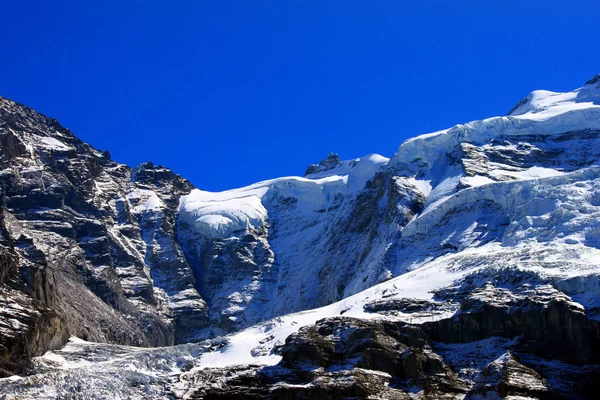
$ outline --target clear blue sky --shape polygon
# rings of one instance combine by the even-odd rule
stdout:
[[[346,160],[374,152],[390,157],[405,138],[472,120],[505,113],[525,95],[533,89],[568,90],[576,88],[600,71],[600,1],[359,1],[297,0],[257,1],[18,1],[6,1],[1,6],[0,93],[57,119],[85,141],[100,149],[109,149],[116,160],[133,166],[148,159],[169,167],[206,190],[222,190],[277,176],[302,174],[309,163],[317,162],[333,150]]]

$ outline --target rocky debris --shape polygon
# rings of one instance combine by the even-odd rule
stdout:
[[[470,392],[471,396],[478,395],[483,398],[487,398],[495,396],[499,398],[530,398],[544,400],[556,399],[560,398],[557,393],[551,390],[548,383],[534,370],[518,362],[513,355],[509,352],[495,360],[482,370],[479,378]]]
[[[328,156],[319,162],[319,164],[312,164],[308,166],[306,172],[305,170],[304,176],[326,171],[336,168],[342,165],[338,154],[331,152]]]

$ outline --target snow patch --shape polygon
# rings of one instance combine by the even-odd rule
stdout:
[[[43,147],[58,151],[66,151],[73,150],[75,149],[69,146],[68,146],[59,140],[53,137],[45,136],[47,137],[41,137],[40,139],[40,143]]]

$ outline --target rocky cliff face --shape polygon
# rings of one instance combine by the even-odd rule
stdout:
[[[0,382],[3,392],[43,399],[45,392],[107,398],[214,398],[587,398],[597,391],[600,359],[600,228],[600,84],[594,79],[571,93],[535,91],[516,105],[508,116],[476,121],[405,141],[391,160],[374,154],[343,162],[334,154],[308,168],[304,177],[279,178],[220,193],[201,191],[167,169],[147,163],[132,170],[84,144],[57,123],[13,102],[2,100],[0,134],[3,195],[0,258],[2,361],[5,374],[23,370],[31,357],[53,349],[30,364],[32,376]],[[185,342],[195,343],[148,350],[119,345],[156,346]]]
[[[147,163],[133,169],[110,160],[107,156],[79,140],[56,121],[45,117],[24,106],[2,98],[0,102],[0,184],[2,188],[2,273],[0,282],[6,304],[1,310],[3,323],[1,369],[20,370],[22,356],[41,355],[45,350],[61,347],[71,335],[93,341],[148,346],[168,345],[186,340],[186,335],[206,323],[206,306],[196,289],[194,274],[175,238],[174,228],[178,209],[179,197],[193,189],[190,183],[167,169]]]

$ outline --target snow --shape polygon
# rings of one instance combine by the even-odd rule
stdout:
[[[503,169],[501,170],[495,170],[489,171],[489,175],[500,180],[505,179],[508,177],[518,180],[536,179],[548,177],[560,176],[566,173],[552,168],[539,167],[535,166],[525,170],[519,171],[512,171]],[[487,176],[475,175],[477,176],[468,176],[460,179],[461,183],[471,187],[473,187],[497,183],[497,181],[492,179]]]
[[[152,192],[142,207],[143,210],[155,210],[164,207],[164,204],[156,194],[156,193]]]
[[[341,167],[305,177],[286,177],[264,181],[243,188],[217,192],[211,192],[194,189],[188,196],[182,196],[179,209],[181,219],[193,225],[198,233],[210,239],[227,238],[237,233],[262,227],[269,218],[267,209],[270,208],[270,200],[277,197],[297,198],[302,201],[303,207],[314,210],[323,205],[323,194],[329,192],[354,193],[363,189],[366,183],[389,159],[376,154],[370,154],[360,159],[349,162],[343,162]]]
[[[163,202],[155,192],[151,190],[135,188],[127,194],[127,198],[132,206],[132,211],[137,214],[152,211],[159,211],[165,208],[165,204]]]
[[[562,219],[568,220],[579,206],[566,199],[559,205],[548,200],[549,192],[557,185],[568,185],[561,178],[584,179],[569,172],[584,165],[569,154],[553,159],[536,158],[539,152],[561,149],[585,149],[585,141],[552,141],[553,136],[583,129],[600,129],[600,111],[596,105],[597,87],[581,88],[564,96],[540,92],[533,95],[533,104],[544,104],[534,110],[472,122],[405,141],[391,160],[375,155],[342,162],[334,168],[303,177],[285,177],[257,183],[243,188],[214,193],[196,190],[181,200],[179,219],[191,226],[194,234],[208,240],[236,239],[248,231],[261,231],[267,247],[273,252],[273,260],[256,268],[261,271],[254,276],[234,277],[217,290],[222,311],[229,319],[254,321],[320,305],[324,298],[339,299],[333,284],[329,290],[322,281],[332,270],[353,277],[343,290],[343,296],[348,296],[384,279],[413,270],[453,249],[459,252],[495,241],[515,247],[520,239],[531,239],[535,234],[566,246],[585,246],[600,241],[600,234],[565,225],[561,234],[548,232],[548,226]],[[361,236],[341,233],[344,221],[354,212],[358,195],[377,172],[393,173],[410,183],[425,196],[425,207],[406,227],[397,227],[392,220],[378,227],[375,238],[362,248]],[[488,164],[467,174],[460,162],[460,144],[472,146],[475,164],[479,153]],[[521,167],[486,159],[485,152],[532,159],[541,161],[536,165]],[[563,109],[548,99],[554,99],[566,107],[579,104],[569,110]],[[377,206],[384,209],[389,198],[383,196]],[[529,144],[527,140],[532,137],[544,143]],[[581,220],[582,226],[589,223],[591,216]],[[342,244],[331,251],[330,242]],[[509,225],[519,220],[519,228]],[[522,215],[516,213],[517,207],[521,207]],[[207,244],[199,241],[198,249]],[[583,258],[592,253],[582,252]],[[544,148],[546,137],[550,143]]]
[[[391,160],[389,164],[393,166],[403,165],[412,170],[411,163],[415,160],[426,163],[430,169],[435,167],[459,142],[484,143],[494,138],[508,138],[512,136],[529,135],[550,136],[580,129],[600,129],[600,88],[593,85],[587,85],[568,93],[558,93],[543,91],[534,91],[528,98],[528,102],[510,115],[505,117],[495,117],[458,125],[451,128],[419,136],[405,141]]]
[[[382,283],[343,300],[324,307],[283,316],[247,329],[227,337],[229,344],[219,351],[203,354],[200,359],[198,368],[221,367],[229,367],[234,365],[249,364],[273,365],[279,362],[282,357],[272,354],[256,356],[252,355],[252,350],[261,347],[271,348],[278,343],[284,343],[287,336],[298,331],[301,327],[313,324],[321,319],[341,315],[365,319],[384,318],[379,315],[365,312],[363,308],[367,302],[381,298],[385,295],[385,299],[406,298],[432,300],[436,290],[450,285],[471,271],[446,267],[453,264],[452,256],[447,256],[422,266],[416,271],[402,275],[389,281]],[[398,317],[414,323],[419,322],[411,316]],[[440,313],[435,319],[451,316],[452,312],[446,315]],[[475,252],[485,252],[489,249],[482,249]]]
[[[226,192],[214,193],[195,189],[187,196],[182,197],[180,205],[180,215],[184,215],[186,219],[192,220],[197,232],[211,238],[222,238],[231,236],[235,232],[257,228],[263,225],[267,218],[267,213],[261,202],[261,198],[269,188],[269,184],[265,182],[265,184]]]
[[[461,182],[467,185],[472,187],[485,185],[488,184],[497,182],[485,176],[469,176],[467,177],[463,178],[462,177]]]
[[[355,166],[348,172],[347,192],[357,192],[364,188],[365,183],[382,167],[388,163],[390,159],[377,154],[370,154],[359,159]]]
[[[600,107],[600,90],[592,85],[587,85],[571,92],[561,93],[544,90],[536,90],[529,94],[525,103],[511,114],[523,118],[542,120],[548,119],[558,115],[574,111]]]
[[[426,197],[429,196],[432,190],[431,180],[424,180],[416,179],[412,177],[408,179],[408,181],[416,186]]]
[[[72,147],[68,146],[59,140],[53,137],[45,136],[47,137],[42,137],[39,139],[41,143],[40,144],[44,147],[54,150],[59,151],[65,151],[74,150]]]

